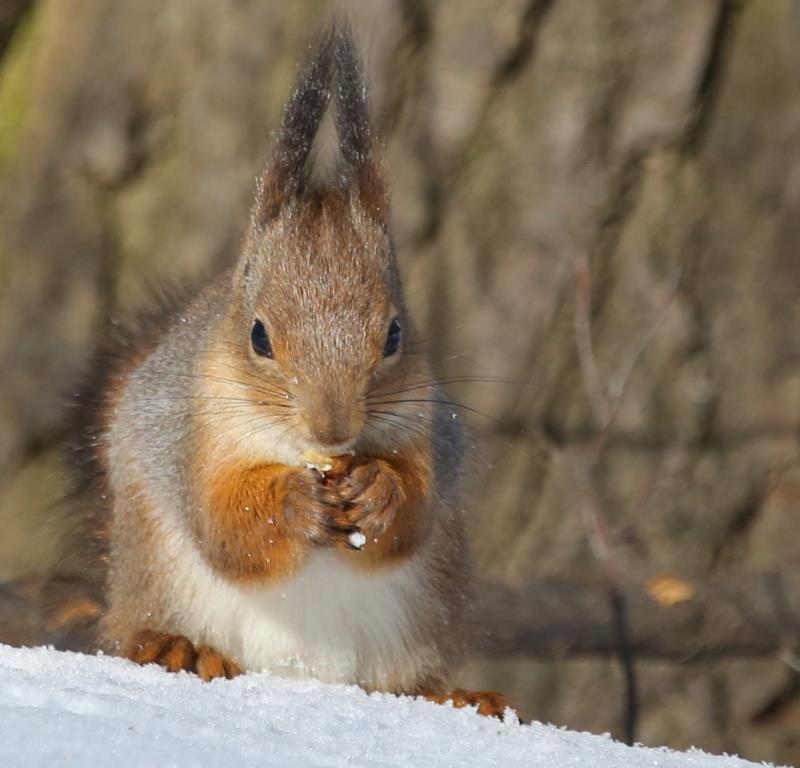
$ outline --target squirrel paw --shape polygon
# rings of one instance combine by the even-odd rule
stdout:
[[[143,664],[157,663],[171,672],[187,671],[195,673],[205,681],[209,681],[215,678],[225,678],[230,679],[242,673],[237,664],[209,646],[203,645],[196,648],[189,639],[181,635],[172,635],[151,630],[142,630],[132,645],[131,651],[128,655],[135,663]]]
[[[342,508],[342,503],[335,488],[325,485],[312,470],[306,469],[290,475],[287,482],[287,489],[284,504],[284,517],[289,528],[296,531],[302,531],[302,535],[314,544],[321,547],[334,547],[338,545],[347,545],[349,535],[358,531],[358,527],[350,521]]]
[[[459,708],[470,706],[477,706],[477,713],[484,716],[492,716],[503,720],[506,708],[511,708],[507,699],[503,694],[492,691],[468,691],[461,689],[457,689],[447,694],[441,695],[426,694],[425,699],[440,704],[451,702],[454,707]]]
[[[344,512],[350,523],[354,525],[370,539],[379,538],[387,531],[394,521],[397,511],[405,500],[405,495],[399,474],[387,461],[377,459],[356,465],[338,484],[336,488],[339,498],[344,504]]]

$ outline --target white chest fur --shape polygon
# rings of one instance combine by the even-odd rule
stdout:
[[[424,598],[420,562],[408,561],[397,567],[376,572],[355,570],[333,552],[318,552],[295,576],[271,586],[240,586],[213,573],[182,536],[170,535],[173,560],[172,610],[183,626],[192,627],[196,636],[238,661],[248,671],[267,671],[284,676],[316,678],[325,682],[358,683],[370,688],[404,687],[416,678],[416,667],[424,662],[414,640],[418,630],[418,606]]]

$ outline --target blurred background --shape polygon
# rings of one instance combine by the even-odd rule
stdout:
[[[477,447],[469,522],[478,574],[482,651],[468,672],[469,684],[503,689],[528,717],[650,744],[734,752],[759,761],[800,762],[800,97],[800,2],[789,0],[372,0],[347,2],[235,0],[1,0],[0,25],[0,581],[47,574],[60,554],[57,501],[63,493],[64,408],[104,330],[147,300],[149,282],[187,282],[236,256],[252,193],[304,45],[332,7],[345,8],[362,47],[393,189],[394,235],[411,302],[441,376],[465,378],[449,388],[465,404]]]

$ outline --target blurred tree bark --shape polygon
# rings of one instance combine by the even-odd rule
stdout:
[[[11,40],[18,25],[26,12],[32,5],[32,0],[8,0],[0,6],[0,56],[2,56]]]
[[[45,523],[62,485],[55,448],[64,441],[63,408],[105,326],[146,301],[148,279],[190,280],[235,256],[253,187],[303,44],[328,9],[344,5],[363,44],[394,191],[395,235],[411,298],[442,376],[496,377],[507,381],[453,385],[454,393],[486,416],[472,420],[479,451],[474,473],[482,493],[470,511],[476,559],[481,576],[514,587],[553,576],[586,579],[612,570],[638,581],[661,572],[695,580],[800,567],[796,528],[800,494],[800,102],[797,10],[791,0],[440,0],[374,0],[276,3],[234,0],[38,0],[3,5],[0,19],[0,295],[0,578],[44,570],[57,554],[57,535]],[[700,668],[641,661],[641,741],[740,752],[751,758],[790,762],[800,759],[797,669],[776,659],[713,661]],[[605,705],[621,689],[614,660],[540,662],[483,661],[472,670],[473,679],[508,689],[528,714],[579,728],[617,731],[618,707]]]

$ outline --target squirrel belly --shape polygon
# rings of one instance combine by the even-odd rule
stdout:
[[[145,594],[120,596],[119,604],[129,608],[138,603],[147,615],[143,625],[186,636],[196,644],[209,644],[248,671],[267,671],[281,676],[318,679],[324,682],[357,684],[369,690],[415,692],[425,681],[446,679],[451,662],[442,654],[451,644],[442,637],[444,615],[437,615],[438,597],[430,592],[438,577],[422,552],[406,562],[378,572],[355,570],[335,552],[321,551],[313,554],[292,576],[267,584],[233,582],[215,572],[203,561],[191,539],[165,527],[150,542],[164,548],[157,561],[169,566],[153,577],[166,579],[169,590],[151,601]],[[137,626],[126,617],[116,628],[113,608],[104,627],[109,635],[122,628],[123,647],[132,640]]]

